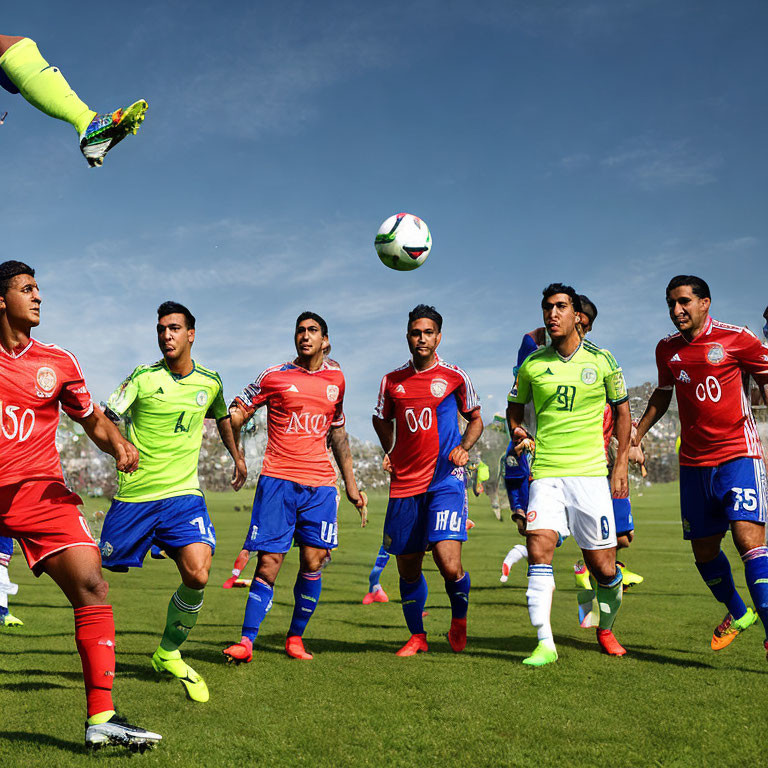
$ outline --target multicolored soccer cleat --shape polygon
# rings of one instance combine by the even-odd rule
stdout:
[[[590,574],[585,564],[581,559],[573,565],[574,571],[576,588],[588,590],[592,588],[590,581]]]
[[[466,646],[467,640],[467,622],[466,618],[462,619],[457,619],[453,618],[450,627],[447,637],[452,650],[456,653],[462,652]]]
[[[0,627],[4,628],[11,629],[17,628],[23,626],[23,621],[14,616],[9,612],[8,612],[1,616],[0,617]]]
[[[100,114],[95,115],[93,119],[80,136],[80,148],[90,167],[101,166],[107,153],[130,133],[135,134],[145,118],[145,114],[148,108],[147,101],[140,100],[127,107],[118,109],[112,113]]]
[[[748,607],[745,614],[736,621],[729,612],[721,622],[714,630],[711,642],[711,648],[716,651],[721,650],[728,646],[736,637],[741,632],[753,625],[757,620],[757,615],[752,609]]]
[[[640,584],[644,581],[644,577],[631,571],[621,562],[617,561],[617,564],[622,574],[623,591],[625,592],[633,586]]]
[[[222,652],[228,663],[240,664],[241,663],[249,663],[253,657],[252,643],[249,638],[243,637],[239,643],[236,643],[222,650]]]
[[[313,660],[313,655],[305,650],[301,636],[289,636],[286,638],[285,651],[289,657],[302,660]]]
[[[598,628],[596,631],[597,640],[600,645],[603,652],[609,655],[616,656],[622,656],[626,654],[626,649],[622,647],[613,634],[611,630]]]
[[[170,652],[158,648],[153,655],[151,660],[152,666],[158,674],[168,674],[179,680],[184,687],[188,698],[193,701],[204,703],[209,700],[209,692],[206,684],[202,677],[183,661],[178,650]]]
[[[428,652],[428,645],[426,639],[426,633],[421,633],[412,635],[405,645],[397,651],[395,655],[401,657],[408,657],[417,655],[420,652]]]
[[[116,714],[104,723],[85,726],[85,746],[90,749],[96,750],[106,746],[120,746],[128,748],[133,752],[138,752],[142,753],[156,744],[162,739],[161,735],[127,723],[123,718]]]
[[[381,586],[379,584],[372,592],[368,592],[364,597],[362,602],[365,606],[375,602],[380,603],[385,603],[389,602],[388,596]]]
[[[522,663],[528,666],[539,667],[556,662],[559,657],[556,650],[545,645],[543,641],[540,641],[530,656],[524,659]]]

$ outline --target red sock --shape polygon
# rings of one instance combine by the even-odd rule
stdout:
[[[115,632],[112,608],[109,604],[74,608],[75,624],[75,637],[77,648],[81,658],[86,693],[88,717],[106,711],[114,709],[111,693],[115,669]]]
[[[250,552],[241,553],[237,557],[234,563],[233,567],[232,572],[234,576],[238,577],[248,562],[250,556]]]

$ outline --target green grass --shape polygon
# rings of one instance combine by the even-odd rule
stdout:
[[[501,560],[509,547],[520,540],[510,523],[497,523],[483,498],[472,503],[471,515],[477,523],[463,552],[472,579],[467,650],[453,655],[444,636],[451,618],[441,579],[430,560],[427,567],[430,652],[405,660],[393,655],[408,636],[397,600],[397,573],[392,561],[381,579],[393,602],[362,606],[368,572],[380,542],[385,498],[372,498],[370,527],[360,531],[353,508],[343,503],[340,518],[340,547],[324,576],[323,596],[304,639],[316,658],[309,663],[287,659],[282,648],[290,618],[297,554],[292,552],[278,581],[274,606],[266,620],[251,665],[225,666],[220,650],[239,637],[246,590],[221,590],[246,529],[249,512],[234,512],[234,504],[249,506],[246,493],[214,495],[208,500],[220,540],[201,617],[183,651],[186,659],[207,679],[212,698],[205,706],[187,702],[177,681],[156,682],[148,661],[163,628],[167,600],[179,582],[173,563],[149,561],[144,569],[109,576],[117,626],[118,674],[115,687],[117,705],[135,722],[163,733],[164,742],[142,758],[105,750],[90,758],[90,762],[132,760],[148,766],[691,766],[732,763],[747,755],[759,765],[764,748],[766,664],[759,624],[718,655],[708,648],[712,629],[724,613],[702,584],[679,529],[676,486],[656,486],[634,500],[637,537],[625,560],[646,580],[627,594],[615,631],[629,652],[623,659],[600,655],[592,631],[577,628],[572,567],[578,551],[571,540],[557,553],[553,624],[560,657],[556,665],[536,670],[519,663],[536,644],[525,609],[525,565],[517,564],[505,586],[498,581]],[[11,601],[12,611],[26,622],[20,632],[0,634],[0,764],[19,766],[82,766],[83,691],[70,607],[47,577],[35,581],[18,555],[10,569],[21,590]],[[737,583],[746,597],[742,573],[729,540],[728,545]]]

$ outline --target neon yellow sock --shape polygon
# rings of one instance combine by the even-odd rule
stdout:
[[[35,42],[28,38],[24,38],[9,48],[0,58],[0,66],[28,102],[47,115],[67,122],[74,126],[80,135],[96,114],[77,95],[71,88],[59,69],[50,65],[41,55]]]
[[[115,715],[115,710],[108,710],[103,712],[95,714],[87,719],[87,725],[95,725],[104,723],[111,719],[112,716]]]

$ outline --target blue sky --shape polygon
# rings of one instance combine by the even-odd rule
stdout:
[[[540,323],[540,291],[549,281],[568,281],[595,301],[600,312],[592,338],[615,353],[632,385],[654,379],[654,343],[671,329],[662,294],[669,277],[682,272],[698,273],[712,284],[714,316],[759,330],[767,298],[766,141],[766,3],[662,2],[655,0],[455,2],[448,0],[397,2],[135,2],[97,12],[83,4],[42,1],[21,12],[21,4],[4,9],[1,33],[31,36],[87,103],[102,112],[144,96],[151,107],[141,132],[110,154],[103,169],[88,170],[69,126],[42,116],[20,99],[0,91],[0,110],[10,113],[0,132],[4,192],[0,213],[2,256],[32,262],[45,295],[40,339],[59,343],[79,355],[95,397],[103,399],[136,364],[157,359],[154,308],[168,297],[187,303],[199,319],[195,357],[220,371],[229,397],[267,366],[291,357],[293,319],[306,307],[321,313],[329,323],[334,355],[346,372],[348,428],[360,437],[371,438],[370,415],[381,375],[407,358],[404,334],[407,311],[418,302],[434,303],[445,317],[442,355],[470,372],[489,416],[503,405],[521,335]],[[426,264],[414,273],[394,273],[380,265],[371,244],[381,220],[402,209],[423,217],[431,228],[435,246]]]

